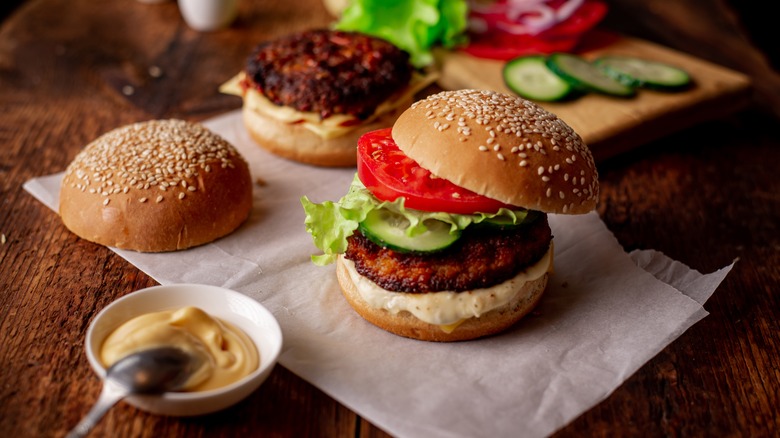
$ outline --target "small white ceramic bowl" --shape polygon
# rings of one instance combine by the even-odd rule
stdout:
[[[282,334],[279,324],[270,311],[246,295],[221,287],[193,284],[176,284],[146,288],[127,295],[115,301],[99,312],[88,328],[85,347],[88,360],[91,366],[101,379],[105,378],[106,371],[99,359],[99,350],[105,338],[120,325],[132,318],[146,313],[174,309],[186,306],[195,306],[214,316],[233,324],[245,332],[257,346],[261,364],[254,372],[239,381],[224,387],[206,391],[166,393],[160,396],[137,395],[128,397],[124,400],[138,408],[151,413],[174,416],[194,416],[222,410],[240,401],[257,389],[268,376],[276,363],[282,347]]]

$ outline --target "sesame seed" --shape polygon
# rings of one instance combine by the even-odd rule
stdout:
[[[158,203],[162,202],[164,198],[161,195],[156,198],[156,202]]]
[[[479,151],[493,150],[497,159],[505,161],[518,160],[518,166],[535,168],[538,176],[544,183],[551,181],[551,177],[567,165],[574,165],[578,159],[584,160],[590,171],[595,171],[590,151],[573,129],[560,119],[534,103],[516,96],[492,91],[463,89],[430,95],[412,106],[421,105],[432,110],[424,114],[432,116],[431,127],[440,130],[449,122],[457,123],[456,128],[460,142],[467,141],[466,137],[471,135],[472,131],[477,132],[477,138],[484,138],[477,147]],[[577,192],[568,192],[570,196],[575,193],[594,198],[598,190],[596,177],[587,176],[593,180],[587,183],[584,170],[576,179],[568,168],[562,179],[583,187]],[[542,165],[534,165],[529,156],[539,153]],[[569,204],[565,209],[574,210],[574,204]],[[559,192],[558,197],[565,196],[567,192]],[[480,132],[473,130],[480,127],[485,129]],[[499,146],[499,142],[503,143],[504,149]],[[511,150],[508,155],[503,150]],[[551,191],[549,197],[555,196]]]
[[[106,198],[103,202],[103,204],[104,206],[109,204],[110,200],[110,198]]]
[[[132,196],[133,192],[144,191],[156,186],[162,191],[180,185],[190,191],[194,191],[199,168],[209,173],[214,165],[229,169],[235,167],[234,160],[242,160],[236,149],[225,140],[199,124],[171,119],[136,123],[118,128],[103,135],[85,147],[65,172],[64,183],[71,185],[78,181],[84,181],[84,191],[92,194],[106,196],[115,193],[124,193]],[[97,182],[96,187],[85,188],[91,181]],[[137,200],[144,204],[149,198],[142,196]],[[158,202],[162,201],[162,197],[158,197]]]
[[[182,200],[183,199],[184,199],[186,195],[185,194],[184,192],[180,192],[178,195],[178,199]]]

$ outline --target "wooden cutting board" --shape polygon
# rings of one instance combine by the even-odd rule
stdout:
[[[609,34],[608,42],[595,49],[585,50],[581,55],[590,59],[603,55],[626,55],[665,62],[682,68],[689,72],[695,82],[695,86],[685,91],[676,93],[666,93],[641,89],[634,98],[619,98],[590,93],[571,101],[554,103],[537,102],[542,106],[565,121],[577,131],[591,148],[596,160],[600,161],[662,137],[676,131],[704,121],[725,116],[745,107],[750,99],[750,81],[747,76],[723,67],[653,43],[638,39]],[[449,51],[436,54],[441,76],[437,84],[448,90],[468,88],[487,89],[510,93],[503,81],[501,72],[504,62],[477,58],[464,53]]]

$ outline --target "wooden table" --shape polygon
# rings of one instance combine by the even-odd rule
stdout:
[[[0,30],[0,418],[0,437],[62,436],[92,405],[101,389],[83,354],[83,340],[89,322],[98,311],[115,299],[136,290],[155,285],[155,281],[107,249],[74,237],[61,223],[58,216],[23,191],[22,184],[30,178],[62,171],[83,145],[108,130],[135,121],[167,117],[202,120],[239,107],[238,99],[217,93],[215,87],[241,69],[245,57],[255,43],[289,31],[325,25],[331,20],[318,0],[285,2],[267,1],[241,2],[239,20],[230,30],[200,34],[185,27],[175,3],[148,5],[133,1],[33,0],[25,2],[5,17]],[[674,47],[743,72],[754,78],[757,92],[752,107],[731,116],[703,123],[599,164],[602,190],[598,212],[626,250],[650,247],[705,273],[740,260],[705,307],[711,313],[656,356],[604,401],[558,432],[555,436],[777,436],[780,399],[779,343],[780,227],[780,137],[778,131],[780,80],[770,62],[777,62],[761,13],[729,9],[721,2],[679,2],[614,0],[605,26]],[[120,403],[95,430],[95,436],[387,436],[384,432],[279,365],[267,382],[245,401],[219,414],[181,419],[149,415]]]

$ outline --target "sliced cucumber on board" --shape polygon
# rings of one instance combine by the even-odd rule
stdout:
[[[609,75],[630,86],[649,88],[664,91],[674,91],[686,87],[692,82],[688,73],[681,69],[665,63],[631,57],[614,55],[601,57],[595,60],[594,64]]]
[[[636,92],[634,87],[622,83],[609,75],[600,68],[590,62],[579,56],[567,53],[555,53],[548,56],[546,60],[546,65],[556,74],[577,88],[609,95],[621,97],[630,97],[634,96]]]
[[[424,233],[411,237],[405,234],[410,222],[404,216],[384,209],[370,211],[364,221],[359,224],[359,230],[371,241],[381,246],[400,252],[431,252],[443,250],[451,245],[461,237],[460,231],[451,233],[449,224],[435,220],[425,222],[427,229]]]
[[[558,101],[569,97],[573,91],[571,84],[550,70],[546,64],[546,57],[539,55],[530,55],[516,58],[509,61],[504,65],[502,73],[503,79],[508,88],[520,96],[528,99],[544,101]]]

